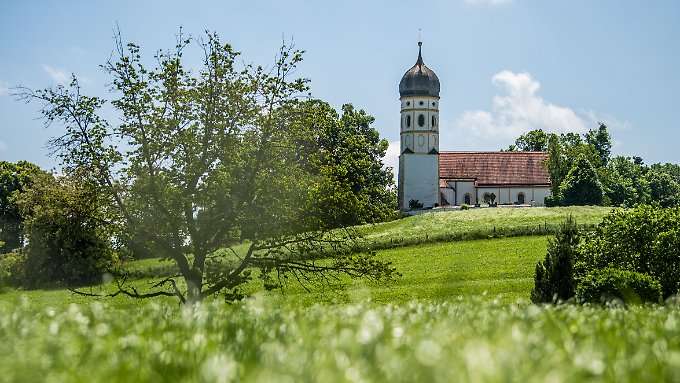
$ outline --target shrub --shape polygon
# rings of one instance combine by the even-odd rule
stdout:
[[[632,271],[623,270],[611,267],[594,270],[585,276],[579,283],[576,294],[578,302],[585,303],[606,303],[616,299],[619,299],[628,304],[651,303],[661,303],[662,291],[660,283],[649,275]]]
[[[19,286],[22,280],[24,271],[25,257],[19,253],[7,253],[0,256],[0,287]]]
[[[568,300],[574,296],[575,292],[575,285],[573,269],[573,265],[579,241],[579,234],[577,225],[573,218],[570,216],[560,227],[554,238],[549,241],[548,248],[545,259],[536,265],[534,281],[534,287],[531,293],[531,300],[535,303],[543,303]]]
[[[461,205],[461,210],[469,210],[470,208],[470,206],[466,204],[462,204],[464,205]]]
[[[26,256],[22,278],[22,285],[29,288],[62,285],[74,286],[100,281],[103,273],[112,267],[115,257],[110,242],[112,226],[111,219],[107,216],[102,196],[93,188],[88,187],[86,183],[67,178],[54,178],[46,176],[36,180],[34,185],[23,193],[17,200],[25,220],[26,233],[29,240],[26,249]]]
[[[555,195],[550,195],[545,197],[544,202],[545,206],[547,207],[551,207],[560,206],[560,203],[561,199],[559,196]]]
[[[583,241],[575,266],[577,279],[581,278],[592,271],[612,266],[625,270],[648,274],[661,284],[664,298],[676,294],[680,285],[680,208],[658,208],[642,205],[634,209],[625,210],[619,209],[606,216],[594,232]]]
[[[420,200],[413,199],[409,201],[409,208],[412,209],[419,209],[423,208],[423,204],[418,201]]]

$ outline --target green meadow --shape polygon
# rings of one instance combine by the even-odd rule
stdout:
[[[606,208],[481,209],[426,214],[362,228],[367,239],[395,245],[377,252],[379,258],[391,261],[401,275],[389,283],[343,279],[327,284],[289,282],[285,289],[265,292],[256,282],[246,286],[251,297],[234,305],[223,302],[219,297],[191,307],[180,307],[174,299],[164,298],[141,301],[124,297],[94,298],[75,295],[67,290],[7,290],[0,294],[0,381],[82,382],[86,381],[281,382],[345,382],[376,381],[481,382],[680,381],[680,311],[672,301],[663,306],[603,307],[563,305],[555,307],[529,304],[535,263],[544,256],[549,235],[517,235],[517,227],[557,224],[571,213],[579,223],[596,224],[609,209]],[[174,267],[170,261],[147,259],[127,263],[126,268],[139,277],[132,282],[140,289],[150,285],[154,272],[163,275]],[[487,239],[443,241],[435,239],[467,230],[487,233]],[[423,231],[430,234],[416,246],[398,243],[398,238],[417,238]],[[93,292],[112,291],[109,284],[82,288]]]

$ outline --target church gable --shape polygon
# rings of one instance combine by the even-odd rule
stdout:
[[[475,186],[519,186],[523,185],[542,186],[550,186],[550,178],[545,163],[547,159],[547,153],[543,152],[439,152],[439,176],[441,180],[475,180]]]

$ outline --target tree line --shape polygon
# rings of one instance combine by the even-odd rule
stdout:
[[[583,135],[575,133],[547,133],[540,129],[530,131],[520,136],[506,150],[513,151],[543,151],[548,153],[546,164],[552,187],[551,196],[545,200],[547,206],[570,205],[598,205],[631,207],[641,204],[654,204],[664,207],[680,206],[680,165],[670,163],[646,165],[641,157],[611,156],[612,140],[607,127],[603,122],[595,129],[591,129]]]

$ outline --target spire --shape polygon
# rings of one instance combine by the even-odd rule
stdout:
[[[422,67],[423,63],[422,54],[421,49],[422,51],[422,29],[419,28],[418,31],[418,41],[419,51],[418,58],[416,64],[417,65],[420,67],[418,68]]]

